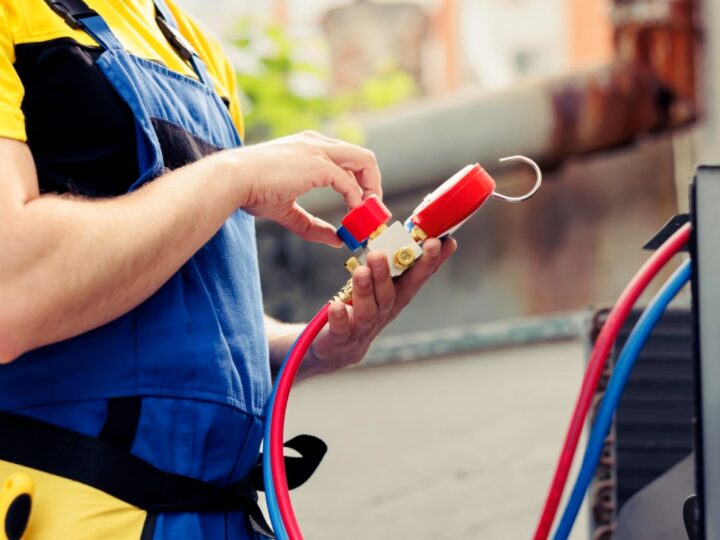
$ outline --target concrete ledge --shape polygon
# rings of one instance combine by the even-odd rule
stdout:
[[[555,341],[578,339],[585,335],[588,327],[590,311],[576,311],[546,316],[522,318],[486,323],[381,337],[376,342],[361,365],[369,366],[488,350]]]

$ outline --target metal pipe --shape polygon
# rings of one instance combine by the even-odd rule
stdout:
[[[581,155],[626,144],[640,135],[687,123],[694,117],[693,108],[680,108],[684,114],[673,116],[671,108],[674,103],[666,86],[646,71],[630,64],[622,66],[611,66],[548,81],[538,81],[492,93],[475,91],[449,97],[422,100],[392,113],[366,120],[364,126],[367,146],[376,153],[383,175],[384,192],[389,195],[434,185],[465,165],[478,162],[491,169],[501,157],[512,154],[523,154],[539,162],[546,168],[554,166],[571,156]],[[339,200],[330,194],[320,192],[306,197],[302,202],[314,211],[337,207]]]

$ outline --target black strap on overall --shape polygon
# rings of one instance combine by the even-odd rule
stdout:
[[[0,459],[89,485],[127,503],[140,508],[152,515],[167,512],[218,512],[241,511],[248,515],[252,528],[258,533],[274,538],[258,506],[257,490],[263,490],[261,459],[248,476],[235,483],[221,487],[185,476],[164,472],[130,453],[140,415],[141,397],[109,399],[107,419],[98,438],[85,435],[25,416],[0,411]],[[292,489],[304,483],[314,472],[328,448],[319,438],[301,434],[285,444],[299,453],[301,457],[286,457],[288,485]]]
[[[83,0],[45,0],[45,3],[69,25],[72,29],[78,29],[82,27],[81,19],[90,17],[98,16],[98,13],[87,5]],[[161,31],[176,51],[180,57],[189,62],[195,54],[193,49],[187,41],[174,26],[168,22],[156,2],[156,20]]]

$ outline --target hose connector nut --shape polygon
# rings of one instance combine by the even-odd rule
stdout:
[[[427,239],[428,235],[418,226],[414,226],[411,231],[411,235],[413,239],[414,240],[419,243],[425,242],[423,241]]]
[[[347,305],[350,305],[352,301],[352,289],[353,291],[352,282],[352,278],[345,283],[345,284],[338,293],[334,296],[333,300],[338,300],[342,302]]]
[[[385,224],[381,224],[378,228],[369,235],[369,240],[372,241],[379,237],[383,233],[388,230],[388,226]]]
[[[357,257],[353,256],[348,259],[344,264],[344,265],[348,272],[352,274],[354,270],[360,266],[361,264]]]
[[[394,252],[393,262],[396,267],[401,270],[406,270],[414,264],[416,257],[412,248],[410,247],[403,247]]]

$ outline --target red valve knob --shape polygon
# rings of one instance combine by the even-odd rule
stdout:
[[[376,195],[372,195],[351,211],[345,216],[341,222],[343,227],[360,243],[364,242],[371,234],[392,217],[391,213],[383,203],[378,199]]]
[[[487,199],[495,191],[495,182],[479,164],[467,167],[439,187],[436,191],[429,195],[411,217],[411,221],[421,229],[427,236],[438,237],[443,235],[472,215]]]

